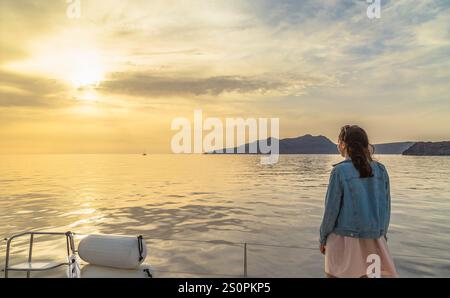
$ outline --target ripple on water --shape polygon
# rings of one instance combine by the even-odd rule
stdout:
[[[332,165],[341,159],[337,156],[294,155],[281,157],[278,164],[270,167],[262,166],[257,156],[186,156],[158,155],[145,157],[130,155],[80,155],[50,156],[24,156],[20,158],[0,156],[0,211],[0,220],[7,223],[0,226],[0,235],[4,236],[28,230],[74,230],[74,232],[143,235],[148,238],[149,260],[161,270],[180,271],[179,277],[194,271],[225,274],[241,274],[242,258],[242,247],[220,243],[210,244],[159,241],[153,238],[216,240],[228,242],[249,242],[316,247],[328,178]],[[392,209],[389,244],[401,276],[422,277],[450,275],[450,264],[445,260],[450,244],[448,229],[450,222],[450,159],[434,158],[411,158],[400,156],[379,156],[380,160],[386,165],[391,177]],[[323,257],[315,250],[266,249],[249,246],[249,273],[255,276],[323,276]],[[42,253],[49,252],[49,248],[58,248],[60,242],[54,240],[43,243]],[[26,245],[18,249],[26,254]]]

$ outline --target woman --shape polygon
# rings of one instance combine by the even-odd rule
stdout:
[[[372,156],[373,148],[370,144],[366,132],[360,127],[347,125],[342,128],[339,135],[338,146],[339,152],[346,159],[335,165],[332,171],[326,197],[324,217],[320,229],[320,252],[325,255],[325,272],[328,277],[367,277],[367,273],[384,276],[397,277],[395,266],[387,246],[387,234],[390,217],[390,192],[389,177],[385,167],[381,163],[373,161]],[[374,269],[373,264],[379,268]]]

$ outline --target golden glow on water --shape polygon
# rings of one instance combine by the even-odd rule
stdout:
[[[149,261],[161,270],[182,271],[198,271],[240,274],[242,255],[241,247],[197,244],[153,240],[149,238],[215,240],[277,244],[316,247],[324,197],[331,165],[339,160],[339,156],[281,156],[280,162],[273,166],[262,166],[258,156],[182,155],[144,155],[0,155],[0,209],[4,211],[0,215],[0,233],[2,237],[28,230],[74,231],[80,233],[141,234],[148,238]],[[420,158],[397,156],[380,156],[380,160],[385,163],[391,175],[393,202],[390,241],[390,248],[394,255],[407,254],[430,256],[438,259],[409,260],[401,257],[395,258],[402,276],[448,276],[448,267],[443,266],[450,240],[447,231],[450,224],[449,184],[447,180],[450,167],[448,158]],[[322,258],[316,250],[303,251],[284,249],[254,248],[248,251],[252,274],[275,276],[322,276]],[[35,256],[54,257],[53,249],[59,249],[63,242],[51,240],[40,244]],[[26,245],[17,251],[26,256]],[[0,266],[4,252],[0,251]]]

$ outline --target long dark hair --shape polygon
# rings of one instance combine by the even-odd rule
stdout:
[[[372,158],[373,146],[369,142],[368,136],[365,130],[355,125],[347,125],[342,127],[341,131],[339,135],[339,141],[344,143],[348,154],[351,159],[354,166],[359,172],[361,178],[371,177],[373,176],[372,169],[370,165]]]

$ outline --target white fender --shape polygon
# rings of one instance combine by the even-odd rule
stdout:
[[[103,266],[122,269],[137,269],[144,261],[147,255],[147,250],[145,242],[141,236],[137,237],[110,235],[89,235],[81,240],[78,247],[78,254],[81,259],[86,262],[93,265]]]

